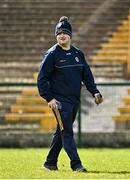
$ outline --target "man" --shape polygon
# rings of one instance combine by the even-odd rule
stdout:
[[[40,96],[44,98],[48,102],[48,106],[52,109],[58,121],[58,118],[56,114],[56,109],[57,111],[59,105],[61,105],[60,113],[63,129],[61,129],[60,125],[61,124],[57,123],[57,128],[52,140],[49,153],[43,167],[49,170],[58,170],[57,163],[59,154],[63,146],[70,159],[70,164],[73,171],[84,172],[88,171],[82,166],[82,164],[78,154],[73,136],[73,125],[79,105],[80,99],[81,83],[83,82],[88,90],[92,94],[95,99],[95,102],[98,104],[102,102],[102,97],[100,93],[96,87],[93,76],[89,67],[85,60],[84,54],[77,48],[71,45],[72,32],[72,28],[69,22],[67,17],[64,16],[60,18],[59,22],[56,26],[55,31],[55,35],[57,39],[57,44],[50,48],[44,56],[39,72],[38,77],[38,87]]]

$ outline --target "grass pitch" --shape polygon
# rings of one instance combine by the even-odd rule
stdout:
[[[49,172],[42,169],[41,166],[47,154],[49,149],[41,148],[35,148],[31,149],[0,149],[0,178],[3,179],[86,179],[90,178],[91,179],[130,179],[130,149],[108,149],[104,148],[98,149],[100,148],[79,149],[78,151],[84,166],[88,169],[88,173],[77,173],[73,172],[70,168],[69,161],[68,157],[64,151],[64,150],[61,151],[58,164],[59,170],[60,171],[54,172]]]

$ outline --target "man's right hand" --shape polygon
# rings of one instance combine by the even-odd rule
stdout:
[[[48,104],[48,106],[52,109],[57,109],[58,108],[58,104],[60,104],[60,102],[55,99],[52,99]]]

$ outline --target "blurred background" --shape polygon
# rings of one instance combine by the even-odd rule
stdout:
[[[48,145],[49,139],[54,131],[56,123],[54,116],[44,100],[38,94],[36,82],[39,66],[42,60],[43,55],[52,45],[56,43],[54,32],[55,26],[61,16],[68,16],[73,28],[73,34],[72,43],[84,51],[86,59],[90,66],[95,78],[98,87],[104,97],[104,101],[101,105],[97,106],[89,92],[83,86],[81,96],[81,106],[74,125],[74,131],[76,135],[78,144],[86,146],[130,146],[130,86],[130,23],[130,0],[42,0],[1,0],[0,3],[0,147],[9,147],[16,146],[20,147],[31,146],[44,146]]]

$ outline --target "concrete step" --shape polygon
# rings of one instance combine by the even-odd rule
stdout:
[[[54,1],[50,0],[39,0],[35,1],[32,1],[31,4],[35,4],[40,3],[40,4],[44,3],[47,4],[51,4],[49,5],[56,3],[57,2],[58,3],[62,1],[58,0],[52,0]],[[100,3],[98,2],[103,2],[103,0],[97,0],[99,1],[95,0],[91,1],[91,0],[86,1],[89,3],[98,3],[96,2]],[[14,0],[10,1],[12,2],[8,1],[9,4],[13,4],[11,3],[13,2],[17,4],[19,4],[17,0]],[[64,2],[63,3],[67,2],[65,3],[69,3],[70,1],[70,3],[74,3],[75,1],[76,0],[70,0],[68,1],[68,0]],[[84,1],[86,0],[77,0],[76,2],[79,3],[81,2],[82,3],[86,2]],[[127,2],[129,0],[124,0],[124,2]],[[24,2],[20,2],[23,4],[24,4]],[[2,1],[1,3],[3,4]]]
[[[126,25],[122,26],[119,26],[117,29],[117,31],[123,33],[124,32],[125,33],[129,32],[129,27]]]
[[[128,45],[128,38],[124,39],[112,39],[114,38],[108,40],[109,43],[118,43],[116,44],[121,43],[127,43]]]
[[[9,122],[11,123],[7,122],[4,122],[2,125],[0,122],[0,131],[11,131],[9,130],[18,131],[24,130],[29,131],[39,131],[40,127],[39,123],[33,123],[35,122],[29,123],[24,123],[20,122],[18,123],[12,122],[14,123]]]
[[[34,92],[35,91],[37,90],[38,93],[37,87],[35,84],[32,88],[32,84],[30,88],[30,86],[29,83],[27,86],[23,86],[21,83],[21,85],[17,85],[17,80],[16,83],[15,81],[16,85],[11,85],[7,86],[9,85],[5,86],[7,85],[3,86],[0,86],[0,95],[4,97],[6,97],[6,95],[8,99],[8,95],[10,96],[14,95],[13,96],[17,95],[15,96],[19,95],[18,96],[23,92],[23,94],[27,95],[29,94],[25,92],[31,91],[30,90],[31,88],[32,92],[34,88]]]
[[[1,91],[0,94],[0,100],[3,101],[14,101],[17,97],[18,99],[21,93],[20,92],[10,93],[9,92],[9,91],[5,92],[4,91],[4,95]],[[6,91],[6,90],[5,89],[5,91]]]
[[[91,11],[97,8],[97,6],[101,3],[92,3],[94,2],[87,4],[89,3],[83,2],[85,3],[81,3],[63,2],[65,3],[61,2],[63,3],[56,3],[54,4],[52,3],[51,7],[50,4],[38,3],[36,3],[31,5],[30,3],[30,7],[29,9],[31,14],[37,14],[39,15],[40,13],[45,14],[49,14],[50,9],[52,12],[51,17],[54,12],[54,14],[58,14],[60,12],[64,12],[62,11],[69,13],[75,13],[74,10],[78,10],[76,11],[80,14],[83,14],[85,11],[86,10],[89,12],[93,12]],[[15,14],[18,12],[18,8],[20,12],[25,12],[26,14],[26,8],[16,4],[11,3],[11,10],[7,12],[9,13],[7,14]],[[124,2],[123,7],[117,4],[115,7],[110,7],[113,12],[115,9],[116,13],[118,8],[118,12],[122,12],[124,10],[128,10],[128,5],[130,5],[130,4],[125,3]],[[3,8],[0,8],[1,15],[2,14],[3,14],[8,11]],[[82,11],[79,10],[83,9],[82,10]]]
[[[48,106],[43,104],[44,105],[32,105],[28,104],[30,105],[26,104],[27,105],[23,104],[25,105],[14,104],[16,105],[11,105],[11,112],[16,113],[20,113],[18,114],[25,113],[52,113],[52,111]]]
[[[128,38],[129,37],[129,33],[128,32],[124,32],[120,33],[116,32],[112,34],[112,37],[115,38]]]
[[[5,120],[8,121],[39,121],[47,119],[52,119],[50,120],[54,119],[54,117],[52,113],[46,114],[48,113],[24,113],[20,114],[16,113],[9,113],[5,114]]]
[[[122,36],[117,37],[119,36],[114,37],[116,36],[112,37],[111,37],[107,40],[109,41],[113,40],[116,41],[120,41],[118,42],[122,41],[126,41],[124,42],[128,41],[128,36],[124,37],[126,36],[122,37]],[[119,32],[119,34],[120,34],[120,33]]]
[[[40,63],[36,62],[29,62],[31,63],[25,62],[20,62],[20,63],[16,61],[17,62],[1,62],[0,60],[0,69],[3,70],[8,70],[6,69],[11,70],[9,69],[13,70],[17,70],[22,69],[23,72],[25,68],[27,71],[27,69],[30,70],[37,70],[39,67]]]
[[[117,29],[122,27],[123,28],[130,26],[129,25],[129,23],[128,18],[124,20],[124,22],[123,20],[121,24]],[[129,16],[128,15],[128,17],[129,17]]]
[[[117,73],[122,73],[123,69],[119,67],[112,67],[112,65],[110,69],[110,67],[94,67],[91,68],[92,72],[98,74],[96,73],[102,74],[106,74],[107,72],[108,75],[116,73],[119,74]],[[103,72],[102,69],[103,68]]]
[[[119,73],[117,72],[113,73],[109,73],[109,74],[106,72],[101,72],[103,73],[97,72],[93,72],[94,76],[94,77],[101,78],[106,78],[107,79],[108,78],[112,80],[113,79],[117,78],[122,79],[123,77],[123,73]]]
[[[29,12],[32,13],[40,14],[39,13],[47,14],[45,13],[49,14],[49,11],[52,10],[52,12],[56,14],[57,13],[62,11],[67,12],[65,11],[70,12],[72,10],[73,13],[75,9],[76,10],[78,10],[76,11],[80,13],[78,14],[82,14],[86,9],[89,11],[89,9],[95,9],[99,3],[89,3],[89,7],[88,4],[86,2],[82,3],[84,2],[77,3],[79,2],[74,3],[70,2],[64,2],[60,3],[55,3],[50,5],[50,4],[39,3],[35,3],[34,5],[34,3],[30,4]],[[11,11],[7,12],[10,14],[10,13],[14,13],[18,12],[18,10],[19,8],[19,11],[26,12],[26,10],[25,6],[20,6],[20,4],[16,4],[12,3],[11,6]],[[4,8],[0,8],[1,9],[1,13],[5,13],[6,12]],[[127,8],[124,4],[124,9]],[[79,11],[81,9],[84,11]],[[51,13],[50,16],[52,15]],[[73,5],[73,9],[72,7]]]
[[[28,88],[27,90],[27,88],[23,90],[22,93],[24,95],[35,96],[39,96],[38,89],[36,88]]]
[[[43,48],[46,49],[50,47],[54,44],[52,40],[50,43],[46,41],[47,42],[41,43],[39,41],[39,45],[37,47],[33,44],[36,44],[32,41],[33,42],[25,42],[27,41],[20,43],[18,41],[16,42],[11,42],[11,40],[8,44],[4,44],[4,42],[1,41],[1,43],[3,43],[3,44],[0,48],[2,49],[0,49],[0,53],[2,56],[6,56],[6,58],[8,54],[8,57],[11,53],[12,56],[17,56],[18,54],[18,56],[22,55],[23,57],[27,55],[27,56],[32,56],[32,55],[36,56],[41,55],[40,52],[42,53],[43,52]],[[11,46],[11,43],[15,43],[15,46]],[[46,43],[46,44],[42,46],[42,44],[43,43],[43,44]],[[8,51],[7,53],[6,55],[6,51]],[[25,46],[24,44],[26,44],[26,46]],[[21,49],[21,53],[20,51]],[[27,54],[28,51],[28,55]],[[24,48],[23,47],[24,45]],[[25,48],[26,47],[26,49]]]
[[[9,111],[10,107],[12,103],[15,103],[15,99],[11,98],[13,99],[10,99],[0,100],[0,113],[3,113]]]
[[[128,89],[128,93],[130,96],[130,89]]]
[[[126,104],[130,104],[130,97],[129,96],[127,97],[122,98],[122,101]]]
[[[40,62],[41,62],[42,58],[42,56],[43,52],[44,52],[48,49],[45,50],[44,48],[43,51],[42,50],[39,54],[38,56],[37,54],[33,56],[31,55],[27,55],[27,57],[24,53],[21,57],[19,54],[12,54],[12,56],[9,56],[9,55],[5,53],[0,57],[0,61],[6,63],[10,63],[10,62],[14,63],[19,61],[21,64],[21,62],[24,63],[22,62],[30,63],[35,62],[36,64]]]
[[[27,113],[23,114],[11,113],[9,113],[5,115],[5,120],[11,122],[9,121],[14,122],[39,122],[40,124],[39,132],[40,131],[46,132],[50,132],[54,131],[54,130],[56,127],[56,121],[54,115],[53,115],[49,113],[50,114],[45,113],[47,114],[41,113],[29,113],[31,114]]]
[[[9,39],[7,40],[12,40],[13,42],[13,38],[14,39],[21,42],[21,41],[28,40],[29,38],[30,42],[32,40],[37,41],[41,40],[39,41],[43,42],[48,39],[48,34],[45,30],[43,33],[42,29],[42,27],[40,32],[34,31],[30,31],[25,34],[26,33],[22,32],[20,34],[19,30],[18,32],[14,34],[13,32],[8,32],[0,31],[0,39],[3,40],[3,41]],[[49,34],[50,39],[54,39],[54,34]]]
[[[62,6],[61,3],[57,4],[56,3],[54,7],[53,3],[50,7],[50,3],[47,7],[46,5],[41,3],[39,4],[35,4],[34,7],[30,7],[29,11],[30,15],[39,15],[44,14],[44,15],[48,14],[49,16],[49,12],[51,9],[51,15],[50,15],[51,17],[54,13],[55,17],[60,12],[67,12],[68,16],[70,14],[75,14],[76,12],[80,14],[81,15],[85,13],[91,12],[96,9],[98,4],[90,4],[88,7],[86,3],[80,3],[80,4],[76,2],[75,6],[74,3],[64,3]],[[0,8],[0,14],[3,14],[7,13],[9,15],[16,15],[18,12],[19,9],[19,12],[25,16],[26,12],[26,8],[25,7],[21,8],[23,7],[18,7],[13,5],[11,8],[11,11],[6,11],[2,8]],[[128,8],[124,6],[124,9],[126,9]],[[80,10],[81,8],[82,10],[82,11]],[[73,9],[72,7],[73,5]]]
[[[48,10],[50,11],[51,10],[51,15],[53,19],[53,16],[57,17],[62,15],[60,14],[64,11],[66,14],[67,12],[67,15],[71,17],[71,16],[75,16],[76,14],[83,15],[81,16],[86,15],[86,17],[89,16],[92,11],[96,9],[96,6],[92,6],[94,7],[88,7],[90,8],[84,7],[82,12],[81,13],[80,7],[68,9],[66,11],[66,7],[59,9],[60,8],[53,9],[49,8],[51,9],[44,8],[39,9],[37,8],[31,10],[30,13],[32,18],[34,19],[41,18],[42,14],[44,19],[45,18],[49,15],[50,15],[48,11]],[[12,16],[16,18],[13,20],[18,19],[17,13],[18,15],[18,10],[14,9],[10,10],[12,11],[6,12],[2,10],[2,11],[0,14],[1,15],[5,15],[6,17],[8,13],[8,16]],[[22,8],[21,10],[22,15],[23,13],[23,17],[19,18],[20,20],[23,19],[24,16],[24,19],[27,19],[24,13],[24,12],[26,13],[24,8],[22,12]],[[5,17],[3,16],[2,20]],[[126,9],[128,8],[123,8]],[[43,12],[44,10],[44,14]]]
[[[74,0],[70,0],[68,1],[62,2],[59,0],[52,0],[54,1],[50,0],[42,0],[44,1],[40,0],[36,0],[38,1],[32,1],[29,3],[30,7],[32,6],[34,7],[38,5],[45,6],[43,7],[50,6],[48,7],[52,6],[52,7],[56,5],[61,7],[65,4],[73,4],[74,6],[76,5],[80,5],[86,3],[85,0],[76,0],[76,4],[74,4],[75,1]],[[23,8],[24,2],[17,2],[17,0],[12,0],[11,2],[9,1],[6,3],[13,6],[19,6],[17,7],[22,6]],[[88,0],[87,2],[89,5],[94,4],[100,4],[100,3],[104,1],[102,0],[100,0],[96,1],[98,0],[94,0],[92,1]],[[129,0],[125,1],[127,0],[124,0],[124,2],[129,2],[127,1]],[[5,4],[2,2],[0,2],[0,4]],[[56,4],[57,3],[59,4]]]
[[[0,51],[0,55],[3,56],[4,59],[4,55],[7,56],[13,55],[18,56],[22,55],[20,56],[26,56],[26,55],[31,57],[32,56],[37,56],[39,53],[35,51],[37,50],[33,49],[33,51],[29,50],[31,51],[23,49],[22,48],[20,52],[20,48],[13,50],[13,48],[11,49],[10,47],[7,52],[7,54],[5,49],[1,49]],[[39,50],[40,52],[40,49]]]
[[[10,47],[14,48],[13,47],[19,50],[20,50],[20,46],[21,48],[22,50],[26,50],[26,46],[29,50],[32,47],[36,49],[40,48],[41,47],[45,48],[46,46],[46,44],[43,43],[47,43],[47,46],[48,45],[55,41],[56,42],[56,40],[54,38],[54,36],[48,40],[48,38],[41,35],[41,36],[37,38],[38,37],[27,37],[26,39],[26,35],[24,38],[24,35],[22,40],[18,38],[14,38],[13,35],[11,38],[11,36],[6,38],[2,37],[4,38],[1,38],[1,42],[2,44],[0,46],[1,48],[5,46],[8,48],[6,49],[12,48]],[[15,32],[17,33],[18,36],[19,34],[19,32]],[[48,36],[50,34],[52,34],[48,32]],[[12,45],[11,47],[11,43],[13,43]],[[21,47],[21,45],[25,45],[23,46]],[[34,51],[32,48],[32,52]],[[34,44],[31,44],[32,43]]]
[[[112,117],[114,121],[123,122],[130,121],[130,114],[123,114],[121,115],[116,115]]]
[[[120,113],[128,113],[126,114],[130,113],[130,106],[126,105],[126,106],[119,107],[118,110]]]
[[[104,50],[107,50],[105,51],[110,50],[116,50],[116,51],[124,49],[122,50],[128,50],[128,44],[120,43],[121,44],[111,43],[102,43],[101,47],[103,51]]]
[[[11,86],[0,86],[0,99],[6,95],[7,97],[7,99],[11,96],[13,95],[15,98],[15,95],[19,95],[21,93],[24,88],[28,88],[27,87],[23,87]]]
[[[0,67],[0,78],[5,78],[3,77],[11,79],[9,78],[17,78],[15,77],[22,79],[26,78],[27,79],[28,78],[33,79],[33,74],[32,73],[34,72],[30,71],[25,70],[27,69],[22,69],[18,68],[20,69],[14,69],[16,70],[10,69],[8,71],[8,75],[7,72],[6,73],[5,69],[1,69]]]
[[[39,97],[17,97],[16,99],[16,103],[19,104],[46,104],[47,106],[47,103],[43,98]]]
[[[36,24],[24,26],[24,24],[22,24],[18,26],[16,25],[12,28],[11,24],[9,27],[9,25],[5,26],[1,26],[1,30],[0,31],[4,31],[5,29],[6,32],[10,32],[8,31],[16,33],[19,31],[19,32],[22,31],[26,32],[27,31],[32,31],[30,32],[35,31],[41,31],[41,26],[36,26]],[[54,27],[45,27],[44,30],[49,33],[52,34],[50,33],[54,33]],[[73,29],[73,31],[74,33],[77,29],[75,26]],[[9,29],[10,27],[10,31]]]
[[[101,62],[109,62],[122,63],[122,64],[127,63],[127,59],[125,58],[128,56],[118,56],[120,55],[114,56],[110,55],[104,56],[106,55],[102,56],[104,55],[100,56],[95,56],[91,57],[91,58],[93,62],[93,63],[98,61]]]
[[[107,55],[120,56],[127,56],[128,54],[128,49],[124,50],[125,49],[117,50],[106,50],[108,51],[104,50],[104,52],[102,48],[101,51],[100,49],[97,53],[97,55]]]
[[[70,1],[60,2],[61,3],[57,2],[57,3],[52,1],[52,3],[51,4],[47,2],[48,3],[38,2],[35,3],[31,2],[29,9],[31,13],[32,11],[36,12],[36,9],[40,11],[42,10],[46,10],[49,14],[48,10],[52,9],[52,11],[55,11],[55,9],[61,11],[61,10],[66,11],[68,11],[72,9],[77,9],[78,11],[81,8],[86,9],[84,8],[90,9],[95,8],[102,2],[97,1],[97,2],[86,3],[84,0],[84,2],[80,1],[82,2],[76,2],[78,1],[74,2]],[[25,13],[26,9],[24,4],[24,7],[22,4],[12,3],[7,3],[11,6],[11,10],[14,11],[18,11],[18,9],[22,11],[22,9]],[[5,12],[5,10],[2,6],[1,10],[4,10],[1,12]],[[68,8],[67,10],[64,8]],[[81,10],[80,13],[82,13]],[[125,7],[125,4],[124,5]],[[79,6],[79,9],[78,8]]]
[[[25,78],[27,77],[21,78],[22,77],[17,78],[16,76],[14,77],[3,77],[1,78],[0,76],[0,83],[26,83],[31,84],[32,83],[36,83],[36,81],[34,79],[30,78]]]
[[[94,43],[100,42],[102,45],[102,43],[106,43],[107,42],[108,44],[108,37],[104,37],[103,39],[103,36],[101,40],[100,38],[101,38],[101,36],[99,37],[93,37],[92,39],[88,39],[87,41],[87,45],[89,45],[90,42],[90,45],[94,45]],[[116,43],[126,44],[126,41],[123,41],[119,42],[118,40],[114,40],[116,41],[110,42],[109,43],[113,44],[111,43],[118,44]],[[79,41],[78,39],[78,43],[81,43],[82,41],[84,47],[86,41],[85,40],[84,38],[86,37],[82,37],[82,39],[81,37]],[[128,42],[127,43],[128,45]]]
[[[37,81],[38,73],[39,72],[35,72],[33,75],[35,81]]]

